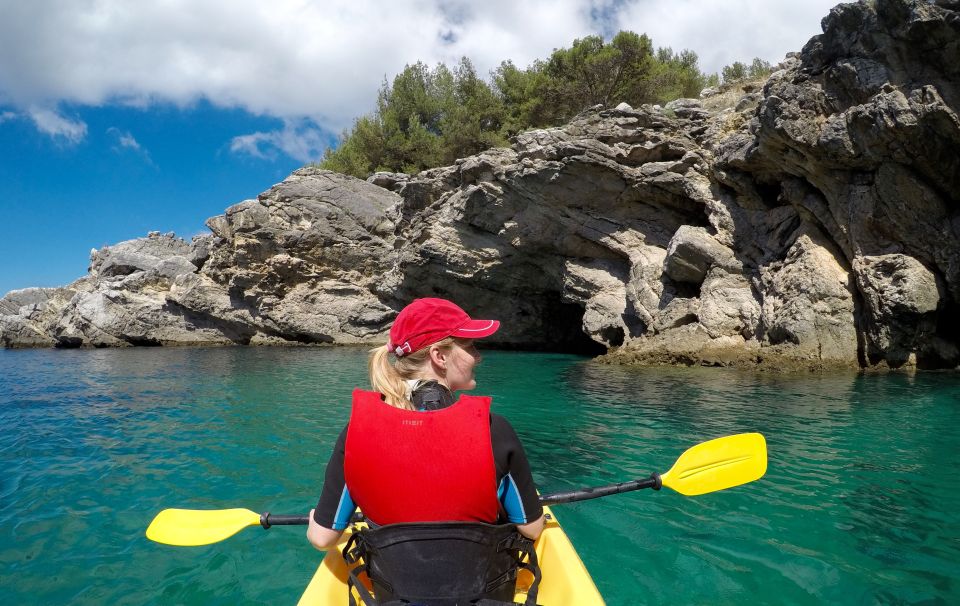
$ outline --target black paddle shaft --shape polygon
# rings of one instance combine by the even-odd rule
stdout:
[[[540,496],[541,505],[553,505],[597,498],[619,493],[648,488],[659,490],[663,485],[659,474],[654,473],[648,478],[609,485],[566,492],[560,492]]]
[[[266,512],[261,514],[260,521],[261,526],[266,529],[276,525],[308,525],[308,516],[288,515],[274,515]]]
[[[619,493],[648,488],[659,490],[663,485],[659,474],[654,473],[648,478],[603,486],[549,494],[540,496],[540,504],[545,505],[553,505],[597,498]],[[261,514],[260,523],[263,528],[267,529],[272,526],[285,525],[308,525],[308,516],[288,515],[274,515],[266,512]],[[355,514],[351,521],[362,521],[362,515]]]
[[[260,523],[263,528],[268,529],[273,526],[284,525],[309,525],[309,517],[300,515],[276,515],[266,512],[261,514],[260,519]],[[364,521],[362,514],[355,512],[351,517],[350,522],[360,522]]]

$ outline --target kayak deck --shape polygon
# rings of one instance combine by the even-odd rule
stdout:
[[[542,572],[542,577],[537,600],[538,604],[546,606],[604,606],[604,602],[591,577],[559,523],[548,507],[543,507],[548,520],[544,530],[534,545]],[[347,566],[340,553],[348,535],[349,529],[336,548],[328,551],[300,599],[298,606],[343,605],[348,603],[347,586]],[[521,569],[517,584],[517,592],[513,601],[523,603],[533,576]]]

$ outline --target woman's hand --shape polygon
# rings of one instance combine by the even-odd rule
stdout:
[[[308,516],[309,521],[306,535],[309,542],[318,550],[325,551],[334,547],[338,543],[343,531],[339,531],[327,528],[318,524],[314,518],[314,509],[311,509]]]

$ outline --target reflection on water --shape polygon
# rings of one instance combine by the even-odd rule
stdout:
[[[541,491],[548,492],[633,479],[668,469],[683,449],[707,439],[751,430],[766,434],[770,453],[769,471],[761,482],[698,498],[646,491],[556,507],[558,513],[610,604],[659,603],[958,603],[960,582],[955,563],[960,560],[960,473],[955,463],[960,444],[960,380],[953,374],[881,375],[838,374],[782,375],[711,369],[635,369],[595,364],[573,355],[486,351],[478,372],[479,392],[494,395],[495,409],[510,419],[526,445]],[[218,508],[239,506],[282,513],[304,513],[315,503],[329,450],[348,417],[350,390],[366,386],[364,348],[0,351],[0,571],[1,603],[294,603],[320,558],[294,529],[250,530],[214,546],[179,550],[150,543],[142,534],[151,517],[164,507]]]

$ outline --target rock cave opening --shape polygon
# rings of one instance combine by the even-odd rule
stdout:
[[[624,329],[621,327],[616,327],[608,326],[601,330],[600,333],[601,338],[611,346],[618,347],[622,345],[624,341],[625,333]]]
[[[82,347],[83,343],[83,339],[78,337],[58,336],[56,340],[54,347],[58,349],[73,349]]]
[[[128,336],[124,339],[131,345],[141,347],[157,347],[162,346],[161,340],[145,336]]]
[[[960,303],[948,299],[939,311],[937,318],[937,336],[951,346],[939,348],[936,368],[953,368],[960,365]]]
[[[598,356],[607,353],[607,347],[590,338],[583,330],[584,307],[580,304],[563,302],[559,293],[542,293],[531,307],[537,311],[520,314],[530,319],[535,318],[535,323],[526,325],[533,340],[502,342],[491,340],[489,346],[493,349],[539,351],[565,353],[590,356]],[[621,334],[620,343],[624,339]],[[507,317],[504,313],[500,317]]]
[[[781,193],[781,185],[779,181],[766,181],[758,179],[755,183],[755,188],[758,195],[763,204],[769,208],[773,208],[781,205],[780,197]]]
[[[944,338],[960,347],[960,304],[953,302],[945,306],[938,321],[938,325]]]
[[[608,351],[605,346],[595,341],[583,331],[583,320],[585,308],[579,304],[563,302],[558,294],[544,298],[543,315],[543,323],[545,340],[544,345],[547,350],[593,356],[604,355]],[[622,333],[620,341],[622,344]]]
[[[672,288],[674,298],[691,299],[700,298],[702,286],[702,282],[687,282],[671,280],[669,278],[663,280],[664,284]]]

